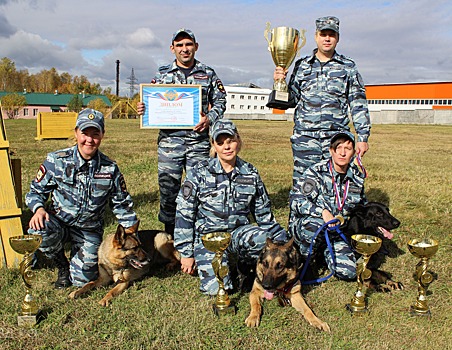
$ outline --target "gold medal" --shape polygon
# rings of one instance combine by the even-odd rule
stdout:
[[[345,221],[344,217],[341,215],[336,215],[335,218],[339,220],[341,226],[342,225],[343,225]]]

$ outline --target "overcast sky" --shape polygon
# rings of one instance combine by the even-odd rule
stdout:
[[[7,57],[14,61],[18,70],[27,69],[31,73],[54,67],[61,73],[66,71],[72,75],[84,75],[92,82],[116,91],[116,60],[120,60],[120,95],[124,96],[129,94],[129,78],[133,69],[139,84],[151,81],[158,66],[171,62],[173,57],[169,49],[173,32],[182,26],[195,32],[199,47],[196,57],[204,63],[213,67],[225,85],[251,82],[262,87],[271,88],[274,65],[263,34],[268,20],[272,27],[285,26],[306,30],[307,43],[301,50],[301,56],[309,55],[314,47],[315,19],[321,16],[332,15],[340,19],[340,40],[337,51],[354,59],[366,84],[442,81],[452,81],[452,0],[404,0],[396,1],[358,0],[329,1],[287,0],[282,1],[252,0],[235,1],[123,0],[0,0],[0,57]]]

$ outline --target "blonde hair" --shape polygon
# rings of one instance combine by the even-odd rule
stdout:
[[[237,133],[233,136],[229,136],[228,139],[230,139],[234,140],[238,142],[238,146],[237,153],[240,151],[243,145],[243,143],[238,133]],[[215,158],[217,154],[215,149],[214,144],[215,141],[212,137],[211,140],[211,147],[209,152],[209,156],[212,158]]]

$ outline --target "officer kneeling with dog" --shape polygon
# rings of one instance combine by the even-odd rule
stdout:
[[[242,142],[239,134],[233,122],[222,118],[213,125],[211,141],[212,146],[210,159],[200,162],[188,173],[177,199],[177,205],[174,238],[175,242],[175,248],[181,253],[181,270],[192,275],[196,268],[200,279],[200,291],[206,294],[217,295],[218,285],[211,263],[215,254],[207,250],[202,244],[201,237],[208,233],[221,231],[231,233],[231,242],[225,253],[226,261],[232,253],[238,261],[238,269],[246,265],[255,267],[258,255],[265,245],[267,237],[277,240],[286,240],[286,232],[276,221],[272,213],[270,201],[268,194],[257,169],[237,156],[241,148]],[[225,277],[225,289],[233,289],[231,278]],[[254,216],[257,226],[250,223],[250,215]]]
[[[312,242],[314,256],[322,255],[331,272],[338,278],[348,280],[356,278],[356,261],[355,256],[351,248],[341,235],[334,231],[329,234],[329,243],[325,242],[325,238],[322,231],[313,243],[313,241],[317,232],[322,226],[336,218],[347,219],[351,209],[358,204],[363,204],[367,202],[364,191],[365,170],[354,165],[353,161],[355,153],[355,137],[350,131],[342,131],[337,133],[331,138],[329,150],[331,157],[321,161],[307,169],[302,176],[298,179],[290,193],[290,215],[289,232],[294,237],[302,255],[307,258]],[[333,226],[340,223],[336,222],[329,225]]]
[[[127,191],[124,179],[116,163],[98,150],[105,133],[103,113],[92,109],[84,109],[78,115],[75,128],[75,137],[77,144],[73,147],[50,153],[38,170],[36,178],[32,181],[29,192],[25,197],[27,206],[34,214],[29,223],[28,234],[41,234],[43,239],[39,249],[45,256],[53,261],[58,270],[58,278],[55,284],[55,288],[65,288],[72,285],[81,286],[97,278],[98,272],[98,249],[103,237],[104,214],[107,203],[122,226],[127,228],[137,223],[137,217],[133,209],[132,199]],[[65,254],[63,245],[67,242],[71,243],[70,264]],[[46,203],[50,196],[50,203],[46,209]]]

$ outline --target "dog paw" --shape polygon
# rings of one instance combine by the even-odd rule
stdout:
[[[258,316],[254,316],[250,315],[246,318],[245,322],[246,326],[251,327],[258,327],[260,323],[260,317]]]
[[[105,297],[97,303],[99,304],[99,305],[104,307],[108,307],[110,304],[110,300],[112,299],[108,298],[105,298]]]
[[[391,281],[387,281],[387,285],[388,285],[394,290],[402,290],[404,289],[404,285],[400,282]]]
[[[79,294],[77,293],[78,291],[76,290],[72,292],[68,295],[68,298],[73,300],[77,298],[78,298]]]
[[[329,332],[327,333],[331,332],[329,325],[325,322],[321,321],[320,319],[316,319],[311,323],[310,324],[318,329],[322,331]]]

